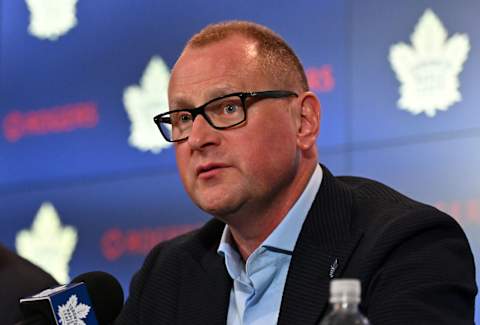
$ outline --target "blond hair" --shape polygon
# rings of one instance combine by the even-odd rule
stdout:
[[[231,36],[238,35],[243,36],[256,42],[258,52],[260,60],[259,64],[265,74],[272,77],[278,82],[283,85],[298,88],[304,91],[308,91],[308,84],[304,69],[298,57],[288,44],[277,34],[268,28],[264,26],[254,23],[245,21],[228,21],[209,25],[193,36],[187,43],[185,48],[197,48],[206,46],[226,39]]]

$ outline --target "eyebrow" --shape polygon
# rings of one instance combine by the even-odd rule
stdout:
[[[207,102],[215,98],[223,96],[232,93],[239,92],[242,90],[233,90],[237,88],[229,85],[224,85],[224,86],[213,88],[207,91],[207,99],[203,101],[200,105],[202,105]],[[191,98],[187,97],[183,97],[183,95],[181,95],[173,98],[172,101],[173,105],[169,108],[172,110],[175,109],[192,108],[197,107],[192,104]]]

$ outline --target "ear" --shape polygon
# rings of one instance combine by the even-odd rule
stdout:
[[[297,135],[297,146],[302,150],[309,150],[312,146],[316,146],[316,140],[318,136],[320,128],[320,122],[321,108],[320,101],[314,93],[310,92],[304,92],[299,98],[301,106],[300,111],[300,118],[298,126]]]

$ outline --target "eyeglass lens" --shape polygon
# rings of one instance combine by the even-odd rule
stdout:
[[[245,117],[245,113],[242,101],[239,96],[232,96],[215,100],[207,104],[203,109],[208,123],[217,128],[227,128],[243,121]],[[164,134],[169,136],[170,140],[176,140],[188,137],[191,131],[192,126],[197,114],[202,114],[199,112],[186,111],[181,111],[173,112],[168,115],[170,123],[165,123],[161,121],[159,124]],[[163,121],[169,120],[164,118]]]

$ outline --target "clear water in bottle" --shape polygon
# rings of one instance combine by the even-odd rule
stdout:
[[[331,312],[321,321],[320,325],[370,325],[370,323],[366,317],[361,314],[358,307],[359,303],[360,303],[361,291],[360,281],[355,279],[336,279],[331,281],[330,286],[330,301],[332,308]]]

